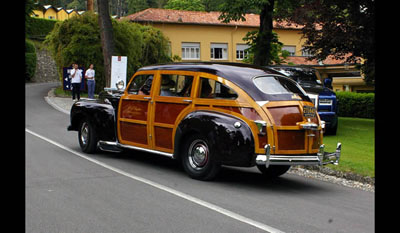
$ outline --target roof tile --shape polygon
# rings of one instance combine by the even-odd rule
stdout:
[[[218,18],[222,12],[207,12],[193,11],[177,10],[167,9],[149,8],[147,9],[125,17],[123,18],[136,22],[168,23],[187,24],[217,25],[239,26],[250,27],[259,27],[260,23],[259,14],[246,14],[245,17],[246,21],[232,21],[228,23],[224,23],[220,20]],[[290,24],[284,21],[280,22],[274,21],[273,28],[294,29],[301,29],[301,26],[294,24]]]

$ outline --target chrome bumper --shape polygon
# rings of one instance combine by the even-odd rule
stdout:
[[[316,155],[270,155],[270,148],[271,148],[269,144],[265,146],[265,154],[260,154],[256,156],[256,165],[264,165],[268,168],[271,165],[324,165],[331,164],[338,165],[341,153],[341,144],[340,141],[337,145],[336,151],[332,153],[325,152],[325,146],[323,145],[320,146],[319,151]]]

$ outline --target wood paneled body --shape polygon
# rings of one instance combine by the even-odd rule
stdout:
[[[322,142],[322,129],[315,131],[302,129],[299,124],[309,122],[320,123],[319,116],[308,119],[303,117],[303,105],[313,106],[311,102],[298,100],[286,101],[267,101],[261,106],[252,99],[249,94],[228,80],[210,73],[174,70],[155,70],[151,71],[138,71],[132,79],[139,75],[153,75],[151,90],[148,95],[138,94],[130,94],[126,91],[121,98],[118,117],[118,138],[121,143],[174,154],[175,144],[174,140],[178,124],[190,113],[196,111],[208,111],[221,113],[236,117],[242,120],[250,127],[254,140],[255,147],[254,154],[265,154],[264,145],[271,144],[271,154],[306,154],[317,153],[319,146]],[[201,82],[202,78],[212,80],[211,84],[220,83],[220,87],[212,86],[212,93],[227,87],[231,89],[230,96],[238,96],[234,98],[219,98],[217,94],[211,97],[202,94],[204,87]],[[255,121],[266,121],[265,132],[260,132]],[[164,81],[166,77],[172,78],[171,87],[165,88],[168,82]],[[170,96],[166,96],[166,91],[174,92]]]

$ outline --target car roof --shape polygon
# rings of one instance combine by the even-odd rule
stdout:
[[[297,65],[296,66],[290,65],[270,65],[265,67],[275,70],[278,69],[295,70],[316,70],[315,68],[307,66]]]
[[[259,96],[260,90],[253,84],[252,78],[256,76],[267,75],[273,75],[284,76],[280,72],[264,67],[242,63],[216,62],[191,62],[189,63],[184,62],[180,63],[174,63],[160,64],[143,67],[137,71],[160,70],[171,70],[188,71],[209,73],[223,78],[232,82],[239,86],[243,90],[249,94],[253,99],[257,100],[264,99],[264,96]]]

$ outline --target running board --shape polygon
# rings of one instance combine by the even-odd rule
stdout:
[[[112,152],[114,152],[118,153],[122,152],[122,148],[119,147],[116,142],[103,141],[99,141],[97,145],[99,146],[97,147],[103,151]]]
[[[174,158],[173,154],[165,152],[148,149],[134,146],[121,144],[117,142],[103,141],[99,141],[98,144],[98,146],[101,150],[111,152],[122,152],[122,148],[130,149],[135,150],[151,153],[160,155],[174,159]]]

